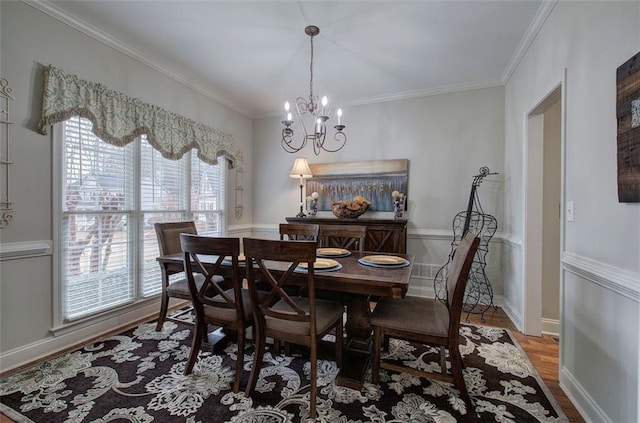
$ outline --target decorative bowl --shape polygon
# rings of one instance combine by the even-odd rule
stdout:
[[[365,213],[368,209],[369,205],[368,204],[354,210],[347,207],[347,205],[339,202],[333,203],[332,208],[333,214],[338,218],[356,218],[360,216]]]

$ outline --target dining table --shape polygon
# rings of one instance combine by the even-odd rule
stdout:
[[[343,352],[342,366],[336,378],[336,384],[358,390],[362,388],[371,355],[372,339],[372,329],[370,324],[371,300],[381,297],[403,298],[408,291],[413,264],[413,256],[406,254],[384,254],[396,258],[403,263],[402,265],[371,262],[367,259],[380,256],[380,253],[351,251],[341,256],[331,257],[340,264],[334,268],[314,270],[314,278],[317,291],[332,294],[345,304],[347,318],[345,323],[346,343]],[[171,273],[183,271],[183,253],[156,257],[160,266]],[[296,271],[290,281],[294,285],[305,287],[307,282],[307,274]],[[266,262],[268,268],[276,273],[286,271],[289,266],[288,262]],[[217,256],[198,256],[203,264],[216,262]],[[223,261],[222,273],[231,272],[230,265],[225,266]],[[244,261],[240,261],[240,265],[244,270]]]

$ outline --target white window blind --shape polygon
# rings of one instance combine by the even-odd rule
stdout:
[[[60,258],[61,280],[56,286],[61,290],[60,315],[65,322],[113,308],[161,293],[161,277],[156,258],[159,252],[153,223],[195,219],[199,233],[214,236],[221,236],[224,207],[224,159],[216,167],[201,162],[195,154],[189,154],[177,161],[167,160],[149,144],[144,136],[124,147],[117,147],[103,142],[91,132],[91,121],[76,117],[63,122],[62,188],[60,202],[62,221],[59,243],[61,250]]]
[[[220,159],[218,164],[214,166],[205,163],[199,160],[194,153],[191,160],[191,208],[193,220],[194,220],[199,234],[211,236],[215,236],[221,234],[222,230],[222,215],[224,207],[224,190],[220,188],[224,186],[223,159]]]
[[[184,157],[180,160],[176,161],[167,160],[146,141],[146,136],[141,136],[140,170],[141,217],[142,245],[142,296],[146,297],[161,293],[162,281],[158,263],[155,259],[159,254],[158,245],[153,223],[187,220],[186,183],[188,157]],[[174,275],[174,280],[182,275]]]
[[[134,297],[133,246],[131,241],[130,226],[132,215],[133,149],[129,147],[121,148],[103,143],[91,133],[91,124],[88,120],[73,118],[64,123],[63,174],[63,225],[62,238],[63,304],[66,318],[70,319],[132,301]]]
[[[196,223],[198,233],[202,235],[215,236],[222,233],[222,215],[224,208],[224,190],[219,188],[225,186],[223,169],[224,167],[224,160],[220,159],[217,165],[213,166],[203,162],[193,153],[191,160],[191,208],[193,219]]]

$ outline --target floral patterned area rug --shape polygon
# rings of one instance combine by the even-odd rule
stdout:
[[[307,421],[309,417],[309,363],[305,358],[277,355],[267,350],[254,398],[232,392],[237,345],[229,342],[224,349],[203,349],[192,374],[186,377],[183,373],[190,349],[191,327],[185,324],[167,321],[162,332],[155,332],[155,323],[145,323],[121,334],[109,337],[0,380],[0,411],[19,422],[92,422],[96,423],[117,422],[233,422],[274,423]],[[334,361],[319,360],[317,419],[327,422],[453,422],[457,421],[506,422],[569,422],[525,354],[507,329],[483,326],[461,325],[461,352],[466,366],[464,376],[477,413],[469,413],[453,385],[382,370],[379,386],[368,383],[359,391],[335,385],[334,380],[338,371]],[[400,360],[422,368],[439,369],[439,353],[437,349],[392,339],[389,352],[382,357],[388,360]],[[251,367],[252,345],[245,350],[244,388]]]

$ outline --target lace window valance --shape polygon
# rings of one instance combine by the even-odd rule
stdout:
[[[44,89],[42,115],[37,128],[42,134],[46,134],[48,126],[61,122],[73,116],[81,116],[92,121],[94,134],[105,142],[122,147],[131,142],[141,134],[146,134],[148,142],[166,158],[176,161],[193,148],[197,149],[199,158],[208,164],[216,164],[219,156],[226,156],[232,163],[235,159],[235,150],[232,135],[199,123],[180,115],[112,90],[101,84],[82,80],[51,65],[44,68]]]

